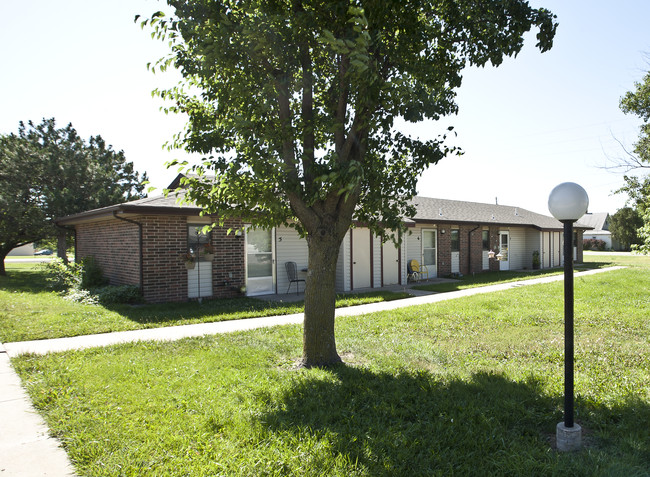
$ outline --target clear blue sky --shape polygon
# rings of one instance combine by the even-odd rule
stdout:
[[[423,174],[417,191],[424,196],[492,203],[514,205],[547,214],[547,195],[558,182],[575,181],[584,186],[590,197],[590,212],[614,212],[624,204],[624,196],[611,196],[611,191],[622,185],[622,174],[601,169],[608,160],[624,154],[616,139],[628,147],[637,139],[639,120],[622,114],[617,103],[650,68],[650,2],[643,0],[614,2],[603,0],[531,0],[532,6],[544,6],[558,15],[559,27],[553,50],[542,55],[534,48],[535,38],[530,36],[521,54],[498,68],[467,69],[458,96],[460,113],[437,124],[427,123],[402,127],[423,138],[432,137],[452,124],[458,135],[453,142],[465,151],[463,158],[447,158]],[[40,122],[43,117],[55,117],[60,127],[70,122],[84,138],[99,134],[117,150],[123,150],[139,171],[147,171],[154,186],[163,188],[177,173],[164,167],[164,163],[183,154],[163,150],[161,145],[181,129],[185,120],[159,112],[160,103],[150,95],[152,89],[171,85],[178,79],[174,74],[152,75],[145,66],[165,54],[167,47],[133,22],[135,14],[149,15],[166,5],[154,0],[116,0],[108,2],[81,0],[24,0],[4,3],[0,20],[0,133],[16,132],[19,120]]]

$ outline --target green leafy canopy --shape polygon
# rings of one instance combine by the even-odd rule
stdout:
[[[57,129],[55,119],[44,119],[39,125],[32,122],[19,124],[18,134],[0,135],[0,262],[13,247],[37,240],[56,236],[62,230],[55,227],[54,220],[59,217],[142,197],[146,173],[142,176],[134,170],[133,163],[127,162],[122,151],[115,151],[98,135],[83,141],[71,124]],[[0,267],[0,275],[4,269]]]
[[[456,113],[455,93],[462,80],[461,71],[468,65],[502,64],[504,57],[516,55],[522,47],[524,33],[537,26],[537,45],[542,52],[550,49],[557,25],[549,10],[532,8],[523,0],[446,0],[258,1],[170,0],[176,14],[171,19],[158,12],[141,23],[152,29],[152,36],[170,43],[171,55],[155,64],[153,69],[179,68],[186,80],[179,86],[154,92],[173,103],[166,111],[184,113],[189,119],[186,130],[177,136],[172,145],[205,155],[205,162],[197,166],[173,162],[188,173],[186,199],[225,219],[234,216],[266,226],[294,223],[302,233],[345,233],[353,216],[378,232],[401,227],[403,215],[412,213],[408,200],[415,194],[418,175],[426,168],[458,150],[445,145],[445,136],[424,140],[394,130],[398,117],[412,123]]]

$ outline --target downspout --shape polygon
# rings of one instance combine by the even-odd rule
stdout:
[[[471,262],[472,264],[471,255],[471,234],[475,231],[480,228],[480,225],[477,225],[476,227],[468,232],[468,274],[472,273],[471,268]]]
[[[113,211],[113,216],[117,219],[133,224],[138,226],[139,238],[139,277],[140,289],[141,293],[144,293],[144,285],[143,278],[144,280],[143,267],[143,227],[142,223],[137,222],[133,220],[118,216],[117,211]]]

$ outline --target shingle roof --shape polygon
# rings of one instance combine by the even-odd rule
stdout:
[[[411,199],[417,210],[416,215],[412,219],[417,222],[428,223],[468,223],[488,225],[493,224],[517,226],[530,226],[540,229],[563,229],[562,223],[552,217],[529,211],[520,207],[430,198],[417,196]],[[581,222],[575,225],[581,228]]]
[[[57,219],[56,222],[61,225],[69,225],[80,222],[104,217],[119,213],[123,214],[127,213],[138,214],[168,214],[172,213],[180,215],[197,215],[201,212],[201,208],[191,205],[178,203],[176,194],[171,193],[166,197],[163,195],[145,198],[123,203],[87,211]]]
[[[513,226],[531,226],[538,229],[551,230],[562,230],[562,223],[552,217],[535,213],[519,207],[431,198],[416,196],[410,201],[417,207],[415,216],[404,220],[406,224],[421,223],[467,223],[487,225],[494,224]],[[161,214],[198,215],[202,210],[198,207],[187,204],[179,204],[175,193],[171,193],[166,197],[161,195],[142,199],[84,212],[58,219],[57,223],[64,225],[69,225],[90,220],[94,220],[117,214]],[[580,220],[575,226],[582,228],[592,228]]]
[[[588,213],[583,216],[580,222],[593,228],[598,231],[608,230],[606,222],[609,215],[606,211],[601,213]]]

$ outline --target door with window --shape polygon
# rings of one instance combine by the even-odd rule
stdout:
[[[459,229],[453,229],[450,231],[451,249],[451,273],[460,273],[460,233]]]
[[[437,229],[422,229],[422,264],[427,267],[429,279],[437,276]]]
[[[501,254],[501,258],[499,262],[500,266],[500,270],[510,270],[509,259],[509,232],[500,232],[499,235],[500,236],[499,243],[500,243],[499,252]]]
[[[275,293],[274,240],[274,231],[270,230],[251,228],[246,229],[246,281],[247,295],[250,296],[262,295]]]
[[[187,276],[188,282],[188,298],[200,298],[212,297],[213,293],[212,280],[212,260],[214,256],[211,243],[211,232],[205,233],[202,228],[207,224],[188,224],[188,256],[192,257],[192,261],[188,264]]]
[[[490,249],[489,230],[485,228],[482,232],[482,270],[489,270],[489,253]]]

